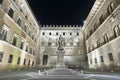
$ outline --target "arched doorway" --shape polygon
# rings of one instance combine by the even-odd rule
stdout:
[[[48,61],[48,55],[43,55],[43,65],[47,65]]]

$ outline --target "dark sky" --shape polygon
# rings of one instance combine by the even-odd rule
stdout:
[[[28,0],[29,3],[38,21],[40,21],[41,24],[44,25],[42,24],[49,25],[82,25],[83,21],[85,20],[87,16],[95,1],[96,0]]]

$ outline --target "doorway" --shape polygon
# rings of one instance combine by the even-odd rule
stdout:
[[[43,55],[43,65],[47,65],[48,61],[48,55]]]

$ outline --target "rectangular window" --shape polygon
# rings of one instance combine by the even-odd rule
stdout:
[[[18,64],[20,64],[20,59],[22,58],[18,57],[17,65]]]
[[[17,44],[17,37],[15,35],[12,43],[15,47]]]
[[[112,53],[107,54],[109,55],[109,60],[112,61],[114,60]]]
[[[0,0],[0,6],[2,4],[3,0]]]
[[[23,49],[24,44],[25,43],[21,42],[20,49]]]
[[[33,50],[33,55],[35,55],[35,50]]]
[[[97,63],[97,59],[95,57],[95,63]]]
[[[12,18],[13,18],[14,12],[12,8],[10,8],[8,12],[8,15]]]
[[[34,40],[34,35],[32,35],[32,40]]]
[[[32,54],[32,48],[30,48],[30,54]]]
[[[77,33],[77,37],[79,35],[78,31]]]
[[[13,57],[13,55],[9,55],[8,63],[12,63]]]
[[[91,36],[93,32],[91,28],[90,33]]]
[[[92,59],[90,59],[90,64],[92,64]]]
[[[28,52],[28,45],[26,45],[26,52]]]
[[[24,66],[26,63],[26,59],[24,59],[24,64],[23,62]]]
[[[34,65],[34,61],[32,61],[32,67]]]
[[[48,46],[51,46],[53,44],[50,42],[48,42]]]
[[[70,34],[71,35],[72,35],[71,31]]]
[[[58,32],[55,34],[58,35]]]
[[[65,35],[65,32],[63,32],[63,35]]]
[[[28,62],[28,65],[30,65],[30,59]]]
[[[24,25],[24,31],[27,32],[27,27],[28,26]]]
[[[7,35],[8,31],[7,30],[3,28],[0,35],[0,39],[1,39],[5,41],[7,41]]]
[[[103,56],[100,56],[101,60],[101,62],[104,62]]]
[[[21,20],[22,19],[18,18],[17,23],[20,27],[21,25]]]
[[[0,52],[0,62],[2,62],[3,54],[3,52]]]
[[[103,15],[101,15],[100,20],[100,24],[102,24],[103,20],[104,22]]]
[[[51,32],[48,34],[51,35]]]
[[[45,35],[44,31],[42,34]]]

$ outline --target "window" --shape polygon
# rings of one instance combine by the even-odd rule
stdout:
[[[33,55],[35,55],[35,50],[33,50]]]
[[[58,32],[55,34],[58,35]]]
[[[13,43],[12,43],[15,47],[17,44],[17,38],[18,37],[14,36]]]
[[[0,35],[0,39],[1,39],[5,41],[7,41],[7,35],[8,31],[7,30],[3,28]]]
[[[97,59],[95,57],[95,63],[97,63]]]
[[[65,32],[63,32],[63,35],[65,35]]]
[[[25,18],[28,19],[27,15],[26,14]]]
[[[51,35],[51,32],[48,34]]]
[[[18,64],[20,64],[20,59],[22,58],[18,57],[17,65]]]
[[[70,34],[71,35],[72,35],[71,31]]]
[[[28,65],[30,65],[30,59],[28,62]]]
[[[24,44],[25,43],[21,42],[20,49],[23,49]]]
[[[32,48],[30,48],[30,54],[32,54]]]
[[[12,18],[13,18],[14,12],[12,8],[10,8],[8,12],[8,15]]]
[[[113,3],[112,3],[108,6],[107,11],[109,15],[110,15],[114,9],[115,7]]]
[[[32,67],[34,65],[34,61],[32,61]]]
[[[92,59],[90,59],[90,64],[92,64]]]
[[[24,59],[24,61],[23,65],[27,64],[26,63],[26,59]]]
[[[104,36],[104,42],[107,43],[109,41],[108,36],[106,33]]]
[[[93,32],[91,28],[90,33],[91,36]]]
[[[26,45],[26,52],[28,52],[28,45]]]
[[[116,25],[113,29],[114,31],[114,35],[115,37],[120,36],[120,29],[118,24],[117,27]]]
[[[100,40],[97,40],[97,49],[100,45]]]
[[[77,37],[79,35],[78,31],[77,33]]]
[[[104,62],[103,56],[100,56],[101,62]]]
[[[31,32],[29,30],[29,36],[31,36]]]
[[[112,61],[114,60],[113,57],[112,53],[107,54],[109,55],[109,60]]]
[[[13,57],[13,55],[9,55],[8,63],[12,63]]]
[[[42,34],[45,35],[44,31]]]
[[[0,6],[2,4],[3,0],[0,0]]]
[[[2,62],[3,54],[3,52],[0,52],[0,62]]]
[[[34,40],[34,35],[32,35],[32,40]]]
[[[48,42],[48,46],[51,46],[53,44],[50,42]]]
[[[103,15],[101,15],[100,20],[100,24],[102,24],[103,20],[104,22]]]
[[[21,20],[22,19],[18,18],[17,23],[20,27],[21,25]]]
[[[27,26],[25,24],[24,26],[24,30],[26,33],[27,30]]]

